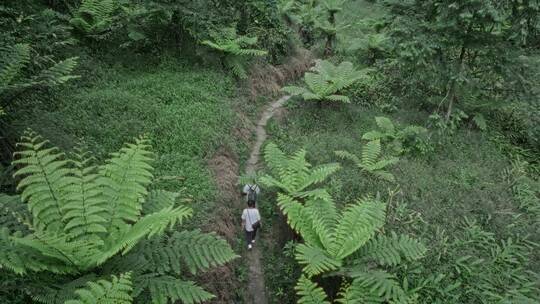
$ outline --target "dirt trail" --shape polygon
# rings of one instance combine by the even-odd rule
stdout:
[[[246,258],[249,266],[248,279],[247,303],[258,304],[266,304],[267,300],[266,296],[264,278],[263,268],[261,264],[261,256],[260,245],[256,244],[252,250],[248,252]],[[255,132],[256,136],[256,140],[254,144],[248,161],[246,167],[246,174],[255,173],[260,157],[260,151],[263,144],[267,137],[265,128],[269,120],[274,114],[276,110],[283,106],[290,96],[285,96],[271,103],[264,111],[258,123],[257,123]]]

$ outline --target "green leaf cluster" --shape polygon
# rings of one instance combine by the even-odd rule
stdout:
[[[340,296],[337,303],[360,303],[368,297],[381,301],[392,301],[396,303],[406,303],[407,297],[396,277],[379,266],[394,266],[407,261],[413,261],[422,257],[426,250],[423,244],[406,236],[399,236],[394,233],[388,236],[379,233],[385,223],[387,205],[377,199],[367,197],[345,205],[340,211],[326,188],[309,189],[314,185],[322,182],[340,167],[335,164],[322,165],[314,168],[305,160],[306,152],[302,149],[289,157],[274,144],[270,143],[265,148],[265,160],[274,175],[267,175],[260,178],[260,182],[269,187],[276,186],[281,190],[277,196],[277,204],[287,219],[288,225],[302,237],[303,243],[297,245],[295,258],[302,267],[303,276],[299,280],[295,289],[299,297],[299,303],[329,303],[324,290],[311,280],[319,276],[343,276],[351,283]]]
[[[222,62],[226,67],[231,69],[236,76],[242,79],[247,78],[246,63],[247,58],[262,56],[266,55],[268,51],[255,49],[249,47],[257,44],[258,37],[250,37],[237,34],[235,28],[228,28],[215,35],[213,40],[205,40],[200,43],[205,45],[221,53],[222,55]]]
[[[148,139],[144,137],[124,146],[102,165],[97,166],[87,152],[76,151],[68,157],[39,136],[29,132],[22,139],[14,163],[19,168],[14,175],[20,179],[17,188],[21,193],[20,197],[0,196],[1,217],[0,242],[0,267],[27,276],[28,286],[21,286],[37,300],[44,303],[61,303],[73,293],[75,289],[97,277],[109,274],[130,273],[134,283],[133,297],[141,297],[149,294],[151,303],[166,303],[179,300],[189,303],[199,303],[214,296],[192,282],[182,280],[181,275],[188,270],[191,275],[225,263],[236,257],[229,245],[214,234],[198,231],[176,231],[170,235],[165,233],[192,215],[191,208],[176,204],[176,194],[159,190],[147,190],[153,179],[152,154]],[[89,291],[75,292],[80,296],[82,303],[92,303],[92,297],[113,296],[116,291],[121,299],[130,300],[120,292],[130,293],[127,288],[129,277],[121,277],[111,283],[100,281],[89,285]],[[50,275],[46,281],[39,277],[42,272]]]
[[[349,87],[363,78],[366,77],[367,69],[360,70],[356,70],[352,63],[346,61],[336,65],[326,60],[318,60],[310,72],[305,73],[304,77],[304,81],[307,87],[287,86],[282,89],[289,94],[301,96],[305,101],[320,101],[339,102],[350,103],[349,97],[340,94],[341,91]]]

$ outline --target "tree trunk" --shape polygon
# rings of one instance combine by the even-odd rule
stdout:
[[[447,110],[445,117],[447,123],[450,119],[455,101],[457,100],[456,91],[457,83],[456,79],[452,79],[449,88],[448,94],[447,94],[449,102]],[[459,76],[463,70],[464,66],[464,58],[466,50],[465,46],[462,46],[458,62],[459,66],[457,74]]]
[[[325,46],[324,55],[325,57],[329,57],[333,54],[333,50],[334,42],[336,38],[336,34],[332,32],[328,32],[330,33],[327,33],[327,38]],[[335,12],[331,11],[329,14],[329,18],[328,20],[330,24],[334,29],[335,27]]]

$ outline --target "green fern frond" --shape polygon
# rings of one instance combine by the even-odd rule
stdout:
[[[303,238],[306,243],[312,245],[312,246],[323,247],[321,242],[317,233],[313,227],[311,219],[310,214],[306,208],[301,204],[290,196],[278,192],[278,197],[277,199],[278,205],[282,212],[287,218],[287,222],[291,228],[300,234]]]
[[[212,267],[220,266],[238,257],[231,248],[229,244],[225,240],[218,237],[213,233],[204,233],[198,230],[192,231],[183,231],[174,233],[166,239],[165,248],[170,249],[183,261],[191,273],[195,274],[200,271],[204,271]],[[176,269],[179,274],[181,269]]]
[[[395,127],[391,120],[386,117],[381,117],[375,117],[376,122],[377,126],[381,129],[386,133],[393,134],[395,133]]]
[[[96,234],[108,232],[105,227],[106,220],[103,215],[107,209],[107,203],[101,194],[101,186],[98,182],[97,168],[90,165],[91,161],[87,153],[74,153],[75,158],[72,162],[74,167],[71,171],[71,177],[73,182],[63,189],[64,196],[66,202],[62,209],[64,213],[63,219],[66,223],[63,229],[65,233],[69,235],[73,239],[90,238]],[[97,237],[92,237],[94,242]]]
[[[65,304],[131,304],[133,300],[131,294],[133,291],[130,272],[117,277],[113,275],[110,281],[106,280],[100,280],[96,282],[88,282],[86,288],[80,289],[74,292],[78,295],[78,299],[65,301]]]
[[[89,282],[96,280],[96,275],[92,273],[83,275],[73,280],[69,279],[69,278],[56,281],[48,282],[40,278],[35,281],[30,283],[28,289],[34,301],[47,304],[64,304],[66,301],[71,300],[76,296],[76,290],[85,288]]]
[[[40,231],[49,230],[55,232],[60,231],[65,225],[64,219],[65,213],[64,208],[66,203],[63,199],[63,190],[73,183],[73,179],[69,177],[70,171],[67,167],[68,161],[62,159],[65,154],[58,152],[57,148],[45,148],[48,142],[32,133],[25,133],[28,135],[23,136],[22,143],[17,144],[25,149],[13,155],[16,159],[13,163],[21,167],[13,176],[22,178],[18,184],[17,189],[22,190],[21,199],[28,203],[29,209],[33,216],[33,225]]]
[[[342,95],[337,95],[333,94],[335,95],[330,95],[326,97],[327,100],[332,101],[347,103],[350,103],[350,98],[346,96]]]
[[[298,281],[295,287],[296,292],[299,298],[297,303],[302,304],[330,304],[325,293],[323,289],[304,276],[301,276]]]
[[[379,265],[386,266],[396,266],[402,263],[402,260],[411,261],[422,258],[427,250],[425,246],[420,242],[405,235],[398,235],[393,231],[390,236],[380,235],[370,240],[366,245],[362,247],[354,254],[353,259],[367,259],[376,261]]]
[[[385,204],[378,201],[369,199],[370,200],[360,200],[353,204],[348,205],[343,211],[339,224],[336,228],[335,236],[335,240],[332,247],[328,250],[332,256],[342,260],[356,251],[371,239],[377,230],[383,226],[385,222],[386,208]]]
[[[340,158],[345,160],[349,160],[356,164],[362,163],[361,162],[361,160],[355,155],[346,151],[335,151],[334,153]]]
[[[73,18],[69,21],[74,27],[89,35],[97,35],[101,34],[108,29],[112,21],[112,15],[116,8],[116,3],[112,0],[83,0],[80,5]]]
[[[0,48],[0,94],[4,92],[13,82],[20,74],[24,67],[29,64],[30,60],[30,46],[27,44],[16,44],[14,45]]]
[[[72,266],[67,266],[61,261],[54,258],[41,255],[39,251],[21,245],[14,241],[7,228],[3,227],[0,230],[0,251],[0,269],[7,269],[19,274],[24,274],[30,271],[44,271],[46,270],[55,273],[68,273],[74,270]]]
[[[59,85],[65,83],[70,80],[79,78],[79,76],[71,75],[77,65],[78,57],[73,57],[61,61],[55,64],[51,67],[42,71],[36,76],[31,79],[37,85],[46,86],[50,86]]]
[[[369,141],[366,145],[365,144],[362,150],[362,165],[364,168],[367,167],[369,168],[374,165],[377,160],[381,154],[381,145],[379,140]]]
[[[226,64],[228,68],[230,68],[234,75],[238,77],[240,79],[246,79],[247,77],[247,72],[245,66],[244,68],[244,63],[242,59],[234,56],[227,56],[225,59],[225,64]]]
[[[98,180],[103,188],[103,192],[108,208],[106,218],[108,222],[107,231],[112,227],[119,229],[124,228],[125,223],[135,222],[140,215],[142,207],[142,200],[148,194],[146,188],[150,183],[153,177],[151,163],[153,159],[153,155],[150,151],[150,147],[146,138],[136,139],[136,144],[126,144],[119,152],[111,154],[113,157],[105,165],[100,168],[100,172],[101,178]]]
[[[192,210],[187,207],[182,206],[175,208],[166,208],[154,213],[145,216],[140,219],[127,231],[120,235],[111,235],[112,240],[105,243],[109,244],[100,256],[95,256],[95,262],[98,266],[103,263],[108,259],[120,251],[124,254],[131,250],[142,238],[152,238],[150,237],[163,233],[165,229],[181,222],[192,215]]]
[[[323,250],[319,248],[303,244],[299,244],[296,248],[297,251],[295,257],[299,264],[303,266],[303,272],[309,277],[315,276],[322,273],[330,271],[335,270],[341,267],[341,261],[334,258],[330,256]]]
[[[185,304],[189,304],[202,303],[216,297],[191,281],[183,281],[170,276],[156,276],[148,279],[148,287],[152,299],[152,303],[159,304],[176,303],[178,300]]]
[[[303,95],[304,93],[308,92],[307,89],[303,88],[304,87],[290,86],[286,86],[281,89],[281,90],[293,96],[299,95]]]
[[[143,204],[142,214],[150,214],[156,212],[165,208],[175,207],[176,200],[179,195],[178,193],[161,190],[151,190]]]
[[[370,141],[379,140],[386,138],[386,134],[383,133],[378,131],[369,131],[362,136],[362,139]]]
[[[355,303],[359,303],[366,298],[370,298],[374,299],[379,298],[380,300],[395,303],[407,303],[407,297],[401,286],[397,281],[395,276],[381,270],[353,273],[350,274],[354,279],[351,285],[349,298],[359,301]]]
[[[331,197],[324,199],[311,199],[306,202],[305,207],[305,212],[310,215],[313,229],[317,234],[321,242],[326,249],[330,248],[334,239],[334,229],[338,222],[338,212],[334,202],[333,202]]]

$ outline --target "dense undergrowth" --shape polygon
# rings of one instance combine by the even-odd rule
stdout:
[[[228,263],[236,257],[231,248],[245,255],[236,219],[235,181],[212,176],[212,157],[222,152],[225,176],[234,180],[249,152],[246,120],[254,120],[271,96],[258,96],[302,75],[314,56],[324,59],[284,90],[294,95],[282,113],[267,125],[266,166],[259,175],[264,186],[259,205],[263,218],[264,271],[270,303],[536,303],[540,298],[540,211],[538,99],[540,8],[534,1],[353,0],[145,1],[80,0],[23,2],[8,0],[0,5],[0,291],[0,303],[84,303],[84,296],[97,303],[111,297],[120,303],[241,302],[249,270],[242,262]],[[224,235],[229,242],[198,228]],[[210,275],[197,276],[210,269]]]

